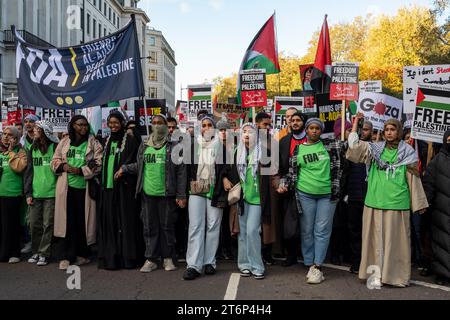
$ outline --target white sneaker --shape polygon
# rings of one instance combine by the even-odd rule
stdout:
[[[46,257],[40,256],[39,259],[38,263],[37,261],[37,266],[44,266],[48,265],[48,259]]]
[[[164,258],[163,266],[166,272],[167,270],[168,272],[177,270],[176,266],[174,264],[172,259],[170,258],[166,258],[165,260]]]
[[[311,277],[312,273],[315,268],[314,264],[313,266],[310,267],[308,273],[307,272],[306,278],[309,279]]]
[[[39,255],[38,254],[34,254],[33,256],[28,259],[28,263],[33,264],[37,263],[39,259]]]
[[[64,270],[64,271],[68,269],[70,265],[70,261],[68,260],[62,260],[61,262],[60,260],[59,266],[59,270]]]
[[[382,288],[383,285],[380,278],[375,277],[371,279],[370,287],[374,289],[378,289],[378,290]]]
[[[24,254],[28,254],[32,252],[32,246],[31,242],[28,242],[28,244],[27,242],[21,250],[21,253]]]
[[[307,279],[307,283],[310,284],[318,284],[322,283],[325,279],[325,278],[323,275],[322,271],[315,267],[314,267],[309,278]]]
[[[141,273],[149,273],[158,269],[158,265],[151,261],[147,260],[144,265],[140,270]]]
[[[16,257],[11,257],[8,262],[10,264],[16,264],[20,262],[21,261],[20,258]]]

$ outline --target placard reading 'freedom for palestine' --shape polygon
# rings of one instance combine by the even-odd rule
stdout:
[[[330,91],[330,100],[343,100],[354,101],[358,100],[359,87],[359,83],[358,79],[359,75],[359,65],[356,63],[333,63],[332,70],[331,82]]]
[[[263,69],[253,69],[249,70],[245,70],[241,71],[240,78],[240,90],[242,102],[242,106],[245,108],[256,107],[267,107],[266,75],[266,71]]]

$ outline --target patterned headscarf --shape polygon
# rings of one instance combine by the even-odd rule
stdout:
[[[59,139],[53,134],[53,125],[48,121],[46,120],[36,121],[36,127],[41,128],[44,132],[44,133],[49,140],[54,143],[59,143]]]

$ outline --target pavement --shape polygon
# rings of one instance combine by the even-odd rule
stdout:
[[[178,270],[170,273],[160,269],[148,274],[142,274],[135,270],[108,271],[98,270],[95,262],[80,268],[81,290],[68,290],[67,283],[75,283],[70,279],[72,275],[59,270],[56,262],[44,267],[32,266],[25,261],[15,265],[0,264],[0,300],[225,300],[302,300],[450,300],[450,287],[434,285],[433,278],[421,278],[414,269],[411,287],[402,289],[385,286],[380,290],[369,290],[364,282],[360,281],[357,276],[349,273],[344,267],[329,265],[323,269],[327,281],[319,285],[309,285],[304,281],[308,269],[301,265],[285,268],[277,265],[267,267],[267,275],[265,281],[239,277],[236,262],[219,261],[217,274],[213,276],[203,276],[193,281],[182,281],[185,264],[180,264]]]

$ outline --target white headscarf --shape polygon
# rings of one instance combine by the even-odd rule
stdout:
[[[246,127],[250,127],[255,130],[255,135],[257,128],[253,123],[246,123],[241,127],[240,132],[240,138],[237,151],[237,167],[238,171],[241,181],[246,182],[246,177],[247,169],[248,165],[252,165],[252,171],[253,177],[257,176],[258,167],[261,157],[261,141],[258,137],[253,147],[251,142],[249,153],[251,153],[251,157],[252,163],[248,164],[247,157],[247,149],[243,137],[243,132]]]

